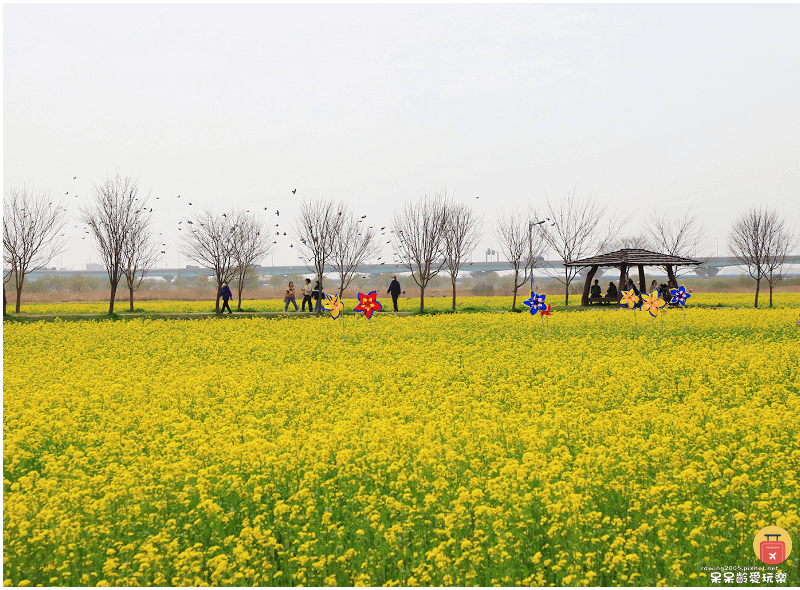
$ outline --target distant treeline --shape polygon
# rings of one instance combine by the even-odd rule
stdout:
[[[77,274],[71,275],[47,274],[25,282],[25,290],[34,293],[61,292],[80,293],[109,290],[109,281],[104,277]],[[749,275],[719,276],[705,279],[692,275],[685,275],[679,282],[698,291],[713,292],[753,288],[755,281]],[[500,276],[495,271],[458,280],[459,288],[480,295],[506,294],[513,289],[512,276]],[[181,277],[170,280],[144,280],[139,291],[161,291],[193,289],[214,291],[215,287],[213,280],[204,275],[187,278]],[[301,286],[306,278],[312,279],[312,273],[287,275],[265,275],[251,279],[246,288],[250,290],[262,288],[282,289],[292,280],[296,286]],[[348,290],[365,291],[377,290],[380,295],[384,294],[391,279],[391,273],[355,277]],[[563,289],[556,280],[537,278],[535,284],[538,291],[557,293]],[[440,275],[431,280],[430,286],[433,291],[449,288],[449,276]],[[779,286],[790,287],[800,286],[800,274],[780,281]],[[401,275],[400,280],[402,287],[410,291],[418,289],[412,280]],[[618,282],[618,277],[607,274],[600,278],[600,284],[607,288],[609,281]],[[570,294],[581,294],[583,286],[582,280],[570,285]],[[326,290],[334,291],[339,286],[328,278]],[[13,286],[13,277],[7,279]]]

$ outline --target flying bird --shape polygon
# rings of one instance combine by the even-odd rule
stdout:
[[[165,254],[165,251],[161,251],[161,253]]]
[[[296,189],[297,191],[296,187],[293,191],[292,189],[292,194],[296,194]]]
[[[180,195],[178,195],[177,198],[180,198]]]
[[[150,208],[148,212],[152,212],[152,208]]]
[[[276,216],[279,216],[279,210],[276,210]]]
[[[227,217],[226,214],[223,213],[223,215],[222,213],[223,217]]]
[[[294,247],[293,246],[293,244],[290,244],[290,248]]]
[[[386,229],[385,228],[385,226],[380,229],[382,230]]]
[[[191,206],[193,204],[190,202],[187,204]]]
[[[363,219],[367,217],[368,216],[364,215],[360,218]]]
[[[68,195],[68,191],[64,194],[67,195]]]
[[[73,178],[73,180],[77,178],[75,175]]]

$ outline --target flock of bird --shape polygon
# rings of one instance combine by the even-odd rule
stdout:
[[[160,232],[158,236],[168,241],[160,242],[159,253],[166,256],[173,245],[168,238],[164,238],[164,233]],[[280,223],[277,223],[273,226],[279,230],[275,232],[275,238],[272,242],[273,245],[277,245],[279,240],[286,237],[291,241],[286,231],[280,231]],[[181,226],[185,221],[187,225],[194,225],[194,221],[187,215],[182,214],[180,219],[176,225]],[[80,239],[85,240],[91,232],[87,226],[83,226],[82,230],[84,234]],[[393,250],[393,263],[399,263],[400,259],[397,252]],[[153,212],[153,207],[146,206],[141,209],[149,214]],[[387,225],[380,228],[380,236],[386,236]],[[383,256],[379,256],[377,260],[381,265],[385,265],[387,261],[383,260]],[[358,221],[360,223],[364,222],[368,215],[362,215]],[[192,202],[185,199],[186,207],[194,206]],[[280,216],[280,210],[275,210],[274,215],[279,218]],[[291,191],[292,196],[297,194],[297,187]],[[175,227],[179,232],[183,231],[184,227]],[[294,243],[289,243],[288,248],[294,248]],[[69,191],[65,191],[65,196],[70,196]],[[71,196],[77,198],[79,194],[75,193]],[[174,198],[181,199],[180,193]],[[265,206],[263,210],[268,211],[269,207]],[[155,197],[155,200],[161,200],[161,197]],[[392,244],[391,239],[385,244]],[[73,176],[73,180],[77,180],[77,176]],[[374,226],[369,226],[369,229],[374,229]],[[222,214],[225,218],[228,216],[224,213]],[[245,211],[250,214],[250,209]],[[80,225],[75,225],[76,230]],[[62,232],[61,237],[66,235]],[[197,230],[191,229],[194,233]],[[65,212],[67,207],[64,207]]]

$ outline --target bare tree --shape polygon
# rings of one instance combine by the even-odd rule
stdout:
[[[794,231],[787,226],[786,221],[778,216],[777,212],[773,210],[768,213],[765,241],[765,254],[763,268],[763,275],[769,286],[769,307],[773,307],[773,290],[776,283],[783,279],[783,268],[792,251],[798,244],[798,238]]]
[[[513,279],[513,288],[512,311],[516,311],[516,302],[518,289],[530,281],[535,266],[539,261],[544,250],[544,241],[542,235],[538,230],[541,223],[533,219],[530,214],[526,215],[514,210],[507,218],[499,214],[495,231],[502,252],[512,266],[514,272]]]
[[[452,289],[452,310],[456,310],[456,284],[458,273],[476,247],[481,235],[482,218],[477,217],[471,208],[464,204],[456,204],[452,202],[447,205],[446,227],[444,237],[445,247],[444,251],[445,263],[451,279]]]
[[[778,218],[776,211],[760,208],[753,208],[738,217],[729,233],[728,239],[730,252],[740,265],[745,267],[749,275],[756,280],[756,289],[754,307],[758,308],[758,300],[761,280],[764,276],[768,257],[768,244],[771,228],[776,225]]]
[[[229,220],[233,213],[223,213],[219,215],[207,209],[193,220],[193,229],[183,235],[180,250],[182,255],[204,267],[212,270],[216,285],[216,296],[215,309],[216,313],[220,313],[220,300],[223,283],[230,282],[234,274],[236,266],[236,258],[232,236],[232,224]]]
[[[4,274],[13,275],[16,292],[16,313],[20,313],[21,295],[26,275],[47,265],[51,259],[64,250],[65,240],[60,232],[66,223],[64,209],[58,205],[53,207],[52,197],[45,193],[33,194],[24,187],[20,190],[11,187],[7,192],[3,204],[3,222]],[[5,277],[4,277],[4,315],[5,311]]]
[[[241,311],[242,292],[248,280],[256,274],[256,269],[263,259],[274,251],[274,245],[270,240],[269,232],[264,222],[258,219],[255,215],[241,210],[238,210],[231,215],[232,244],[236,266],[234,270],[234,277],[238,293],[238,303],[237,310]]]
[[[366,227],[364,222],[357,219],[353,212],[345,205],[340,205],[341,218],[337,233],[332,242],[330,262],[339,279],[339,297],[342,298],[344,290],[348,287],[356,276],[358,267],[370,266],[369,270],[364,269],[360,272],[369,272],[375,265],[369,265],[368,261],[378,253],[377,232],[373,229]]]
[[[151,226],[152,216],[148,211],[148,196],[138,202],[142,213],[134,218],[125,237],[121,261],[121,271],[126,280],[129,293],[130,311],[134,312],[134,293],[140,286],[148,271],[154,267],[158,259],[158,249]]]
[[[651,250],[656,249],[651,242],[651,240],[643,234],[632,236],[624,236],[606,245],[604,249],[605,252],[611,252],[622,249],[638,249]]]
[[[620,220],[616,214],[608,220],[607,226],[604,231],[600,225],[608,206],[599,206],[590,198],[583,202],[577,198],[575,188],[565,199],[556,204],[547,199],[545,223],[536,226],[548,247],[554,250],[559,258],[566,264],[583,258],[590,254],[602,253],[616,239],[627,220]],[[569,287],[571,282],[579,272],[579,267],[564,266],[563,276],[554,272],[550,275],[565,286],[565,305],[568,305]],[[533,215],[540,219],[535,211]]]
[[[321,301],[323,290],[323,280],[326,270],[326,265],[331,259],[336,237],[340,232],[340,228],[345,212],[342,204],[336,204],[324,198],[314,200],[304,201],[300,204],[299,215],[295,223],[295,234],[300,242],[299,247],[307,262],[310,271],[314,272],[319,282],[319,299],[316,309],[318,316],[322,311]]]
[[[424,312],[424,301],[425,289],[431,279],[437,275],[445,265],[445,235],[447,224],[447,210],[446,193],[437,192],[432,195],[427,194],[416,203],[407,203],[401,210],[394,212],[392,226],[396,241],[396,251],[402,265],[410,270],[413,281],[420,287],[420,313]]]
[[[673,218],[667,218],[665,214],[659,215],[653,213],[649,218],[646,224],[650,245],[649,249],[673,256],[696,259],[697,250],[704,247],[707,236],[707,231],[698,221],[696,215],[692,215],[689,209],[683,217]],[[666,271],[670,280],[677,284],[676,274],[673,270],[673,265],[662,266]],[[707,258],[699,260],[704,263]]]
[[[109,308],[109,315],[113,314],[118,284],[124,275],[123,268],[126,254],[133,229],[139,225],[144,213],[139,203],[138,190],[138,183],[130,177],[123,178],[118,174],[112,179],[108,178],[100,185],[94,185],[94,201],[88,205],[80,208],[79,220],[86,224],[94,238],[98,252],[106,268],[111,288]]]

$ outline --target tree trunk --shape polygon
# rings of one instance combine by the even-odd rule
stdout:
[[[16,291],[16,302],[15,313],[20,313],[21,300],[22,286],[22,281],[20,281],[20,283],[17,288]]]
[[[215,312],[215,313],[219,314],[220,312],[220,308],[221,288],[221,283],[218,283],[218,287],[216,295]]]
[[[593,265],[590,270],[587,276],[585,283],[581,302],[581,306],[588,307],[589,305],[589,295],[591,286],[591,282],[597,271],[599,267],[597,265]]]
[[[6,293],[5,282],[3,285],[3,315],[6,316],[7,314],[7,298]]]
[[[110,297],[109,310],[108,315],[113,315],[114,311],[114,307],[117,289],[118,286],[117,283],[111,283],[111,292]]]
[[[644,265],[640,264],[638,266],[640,286],[640,293],[647,293],[647,287],[644,269]]]
[[[769,282],[769,307],[772,308],[773,306],[773,282],[771,279]]]
[[[241,286],[238,290],[238,300],[237,311],[241,311],[242,309],[241,305],[242,299],[242,289]]]
[[[516,301],[518,289],[518,278],[519,272],[516,268],[515,270],[514,281],[514,287],[512,303],[512,312],[516,310]]]
[[[452,310],[455,311],[456,309],[456,284],[455,279],[452,283]]]
[[[623,284],[626,274],[627,269],[627,265],[623,263],[620,267],[620,276],[618,290],[617,288],[618,294],[617,302],[618,304],[622,297],[622,291],[627,290],[627,286]]]
[[[569,285],[570,281],[567,281],[566,283],[565,294],[565,306],[568,306],[569,290]]]
[[[674,287],[678,286],[677,280],[673,269],[673,265],[669,264],[671,265],[666,265],[666,268],[669,280],[673,282]]]
[[[319,290],[318,299],[314,302],[315,306],[315,311],[318,316],[322,315],[322,310],[323,284],[322,277],[320,274],[319,285]]]
[[[129,292],[130,298],[129,296],[130,306],[130,312],[134,312],[134,290],[131,284],[129,284]]]
[[[424,287],[421,287],[420,300],[420,313],[424,313],[424,291],[425,291]]]
[[[758,309],[758,300],[760,288],[760,282],[761,278],[759,277],[757,280],[757,284],[755,296],[755,300],[754,307]]]

